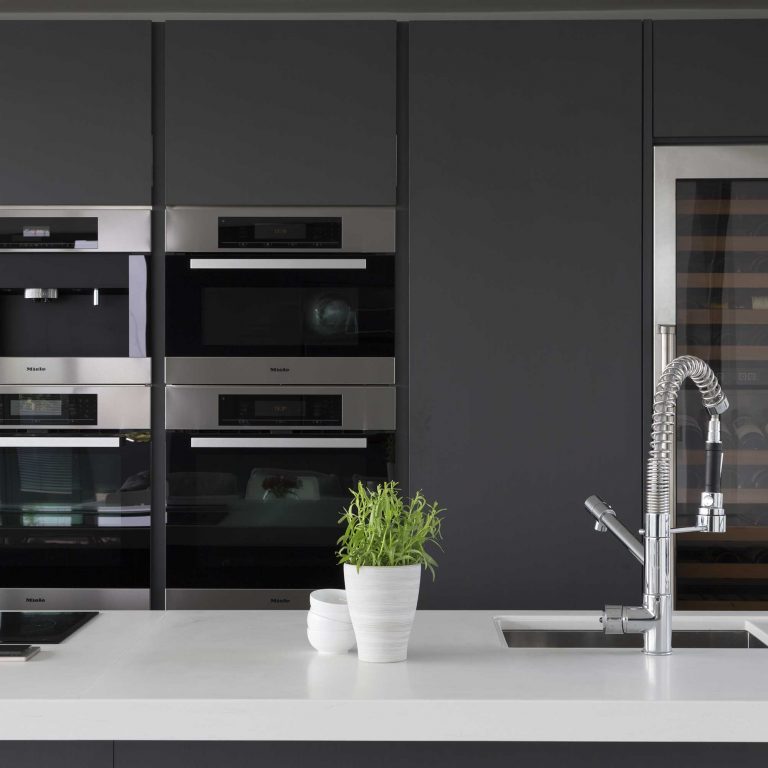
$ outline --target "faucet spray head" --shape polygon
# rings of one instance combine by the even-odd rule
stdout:
[[[718,414],[711,414],[709,423],[707,439],[705,446],[705,484],[697,517],[697,525],[707,532],[721,533],[726,531],[726,519],[721,488],[721,480],[723,461],[723,451],[720,433],[720,419]],[[729,407],[727,401],[724,399],[725,408]]]

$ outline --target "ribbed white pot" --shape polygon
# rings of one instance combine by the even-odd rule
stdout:
[[[344,564],[345,587],[350,616],[356,637],[359,660],[369,662],[397,662],[407,659],[408,643],[416,611],[421,573],[421,565],[394,566],[384,567],[362,566],[358,573],[357,566]]]

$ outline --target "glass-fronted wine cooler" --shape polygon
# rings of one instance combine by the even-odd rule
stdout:
[[[717,534],[678,534],[674,556],[676,609],[683,610],[768,610],[768,146],[658,147],[655,152],[654,253],[654,317],[656,324],[655,382],[668,359],[683,354],[695,355],[712,365],[731,404],[721,419],[721,435],[725,454],[722,481],[728,530]],[[704,452],[708,418],[695,385],[688,381],[679,395],[673,481],[677,526],[695,526],[704,481]]]

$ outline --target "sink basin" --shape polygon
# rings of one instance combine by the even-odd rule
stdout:
[[[507,646],[511,648],[556,648],[565,649],[588,648],[643,648],[643,639],[641,634],[625,634],[607,635],[600,630],[564,629],[534,629],[530,628],[506,629],[501,630]],[[672,634],[672,648],[717,648],[766,649],[767,645],[746,629],[730,629],[728,630],[674,630]]]

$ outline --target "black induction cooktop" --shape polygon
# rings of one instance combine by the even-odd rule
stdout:
[[[99,612],[28,612],[4,611],[0,614],[0,643],[29,643],[52,644],[60,643],[97,615]]]

